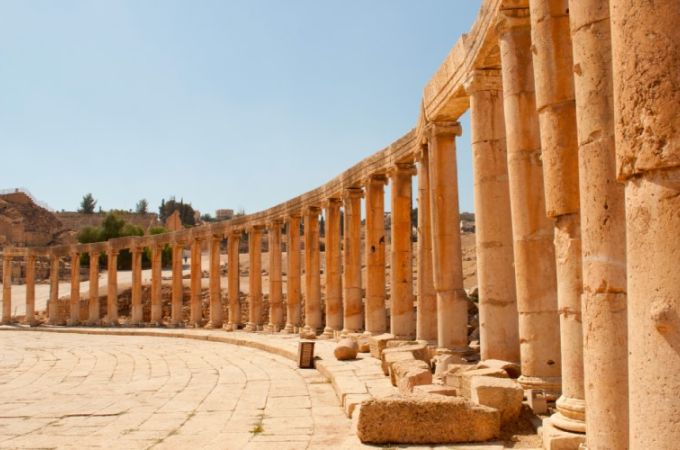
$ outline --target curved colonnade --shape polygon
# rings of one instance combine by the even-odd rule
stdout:
[[[36,258],[51,258],[52,269],[48,314],[51,324],[79,324],[79,255],[108,254],[108,308],[103,324],[117,324],[116,255],[122,248],[131,250],[133,263],[131,324],[142,322],[141,255],[144,247],[152,249],[151,323],[161,324],[161,250],[166,244],[173,248],[172,325],[182,324],[182,249],[192,247],[190,325],[202,325],[200,251],[206,241],[210,250],[210,327],[291,332],[300,326],[303,334],[334,335],[338,332],[392,333],[395,337],[425,339],[452,353],[468,352],[467,301],[463,286],[455,141],[462,131],[457,119],[470,108],[477,235],[481,357],[522,362],[521,385],[559,397],[551,425],[575,433],[587,432],[587,448],[670,448],[680,437],[680,426],[667,420],[680,414],[680,403],[672,399],[680,371],[680,277],[668,268],[677,263],[680,252],[680,122],[675,112],[680,101],[679,10],[673,0],[659,0],[649,9],[632,0],[485,0],[471,32],[461,37],[425,88],[417,127],[319,188],[264,211],[228,221],[162,235],[115,239],[104,243],[4,250],[3,323],[11,320],[11,258],[27,259],[26,318],[34,323],[34,267]],[[249,233],[249,320],[242,324],[239,300],[238,246],[243,232]],[[72,259],[71,310],[69,319],[57,315],[59,258]],[[270,265],[269,322],[262,322],[261,236],[268,233]],[[228,315],[223,317],[219,267],[221,241],[228,240]],[[102,324],[98,306],[97,264],[91,267],[89,324]],[[411,241],[412,177],[417,174],[418,242],[414,254]],[[391,191],[391,249],[385,254],[384,188],[389,183]],[[325,216],[325,278],[320,275],[319,216]],[[282,243],[288,250],[286,313],[283,321]],[[386,311],[385,261],[391,260],[389,323]],[[300,323],[301,283],[305,284],[304,323]],[[361,245],[365,245],[366,280],[362,282]],[[365,236],[362,244],[361,201],[365,199]],[[415,287],[410,267],[415,256],[418,275]],[[301,258],[307,269],[301,279]]]

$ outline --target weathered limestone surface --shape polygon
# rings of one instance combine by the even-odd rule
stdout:
[[[4,254],[3,261],[3,306],[1,323],[6,324],[11,322],[11,296],[12,274],[12,257]]]
[[[25,280],[26,284],[26,309],[24,323],[34,327],[37,323],[35,319],[35,271],[36,255],[29,255],[26,259],[26,276]]]
[[[80,259],[80,254],[76,252],[71,252],[70,256],[71,268],[71,285],[69,303],[69,312],[70,316],[68,320],[67,324],[72,326],[80,323],[79,311],[80,291],[80,281],[79,277]],[[9,305],[9,302],[4,303]]]
[[[316,207],[310,207],[305,211],[304,218],[304,235],[305,239],[304,244],[305,266],[305,332],[316,335],[318,331],[323,329],[321,319],[320,264],[319,237],[319,216],[320,210]]]
[[[501,425],[511,424],[518,419],[521,410],[524,392],[519,383],[514,380],[502,378],[486,376],[476,376],[471,379],[470,394],[470,399],[475,403],[497,409],[501,415]]]
[[[402,395],[409,395],[417,385],[426,385],[432,383],[432,374],[429,366],[425,361],[415,360],[409,360],[397,361],[393,363],[390,368],[390,373],[394,378],[394,383]]]
[[[372,336],[368,338],[371,356],[374,358],[380,359],[383,351],[387,347],[387,343],[391,340],[395,340],[395,336],[389,333],[387,333],[380,335],[376,336]]]
[[[282,327],[283,314],[282,307],[282,263],[281,240],[281,229],[282,225],[281,221],[276,220],[271,222],[269,226],[269,305],[270,309],[269,318],[269,331],[278,332]]]
[[[343,258],[344,265],[343,282],[344,293],[343,300],[343,324],[345,332],[359,332],[363,327],[363,318],[361,276],[361,199],[364,193],[359,187],[345,190],[343,199],[344,209],[344,235]]]
[[[295,214],[288,217],[287,226],[287,259],[288,263],[287,278],[287,292],[286,296],[287,304],[287,320],[284,332],[293,333],[295,327],[299,326],[300,322],[300,229],[301,216]]]
[[[250,262],[249,277],[249,315],[248,322],[245,327],[246,331],[256,331],[261,324],[262,287],[261,268],[261,238],[263,227],[252,227],[248,233],[248,242]]]
[[[152,264],[151,273],[151,322],[158,325],[162,324],[162,294],[161,290],[162,282],[162,253],[163,247],[155,244],[152,248],[151,262]],[[213,284],[213,269],[212,265],[214,263],[211,257],[211,289],[214,289]],[[213,294],[211,291],[211,306],[212,308]],[[211,321],[214,313],[211,308]],[[221,320],[221,315],[219,318],[215,317],[215,320]],[[217,286],[219,290],[219,281],[217,281]],[[217,275],[219,276],[219,266]]]
[[[365,313],[366,317],[365,328],[368,333],[375,334],[381,334],[387,332],[387,319],[385,307],[386,288],[385,265],[385,246],[386,238],[384,214],[384,187],[387,181],[385,175],[378,175],[369,178],[366,182],[366,200],[365,204],[366,210],[366,231],[365,244],[366,266],[366,296]]]
[[[358,345],[356,340],[351,338],[344,338],[339,341],[334,350],[334,354],[337,359],[343,361],[348,360],[352,360],[356,358],[358,353]]]
[[[88,310],[88,325],[97,325],[99,321],[99,256],[98,252],[89,252],[89,287]]]
[[[209,271],[209,299],[210,303],[209,316],[210,314],[208,326],[214,328],[221,328],[223,324],[223,313],[220,275],[220,263],[221,243],[222,241],[221,236],[212,236],[209,242],[209,256],[210,260]]]
[[[325,232],[325,256],[326,260],[325,269],[325,292],[326,322],[324,332],[327,337],[333,337],[334,331],[341,331],[343,327],[342,298],[342,257],[340,244],[341,236],[341,227],[340,214],[341,200],[337,198],[332,198],[327,201],[325,209],[326,213]]]
[[[182,262],[183,243],[179,242],[174,242],[172,248],[172,315],[171,320],[173,326],[179,326],[183,321],[183,313],[182,309],[183,299],[183,292],[182,271],[183,267]]]
[[[118,307],[117,303],[118,299],[117,280],[117,260],[118,252],[114,249],[109,249],[107,253],[107,319],[106,324],[110,326],[115,326],[118,322]],[[56,307],[56,301],[58,297],[58,278],[59,262],[58,258],[54,258],[55,263],[53,263],[52,270],[57,276],[51,279],[56,279],[56,283],[53,281],[52,292],[56,294],[51,302],[54,302]]]

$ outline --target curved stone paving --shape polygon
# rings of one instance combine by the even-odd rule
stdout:
[[[261,351],[222,343],[137,336],[128,337],[5,331],[0,334],[0,448],[101,448],[152,449],[173,448],[284,449],[352,447],[359,442],[351,436],[350,423],[341,410],[330,384],[316,370],[298,370],[292,361]]]

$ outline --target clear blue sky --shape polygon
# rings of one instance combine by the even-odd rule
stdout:
[[[320,185],[363,158],[392,142],[415,125],[423,88],[461,34],[470,30],[481,0],[294,0],[146,1],[0,0],[0,149],[2,173],[0,188],[24,187],[54,209],[76,210],[84,193],[92,192],[102,208],[130,209],[144,196],[155,212],[162,198],[181,197],[203,212],[213,213],[216,208],[244,208],[248,213],[264,209]],[[462,211],[473,210],[468,120],[463,118],[464,135],[458,143]]]

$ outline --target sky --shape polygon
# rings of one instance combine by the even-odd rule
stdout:
[[[155,212],[162,198],[184,199],[205,214],[220,208],[243,209],[249,213],[265,209],[319,186],[367,156],[383,148],[415,126],[423,89],[462,33],[473,25],[481,0],[203,0],[199,1],[153,0],[0,0],[0,150],[2,171],[0,189],[23,187],[54,210],[76,210],[84,194],[90,191],[103,209],[131,209],[144,197]],[[461,211],[473,211],[469,119],[462,116],[463,136],[457,140]]]

